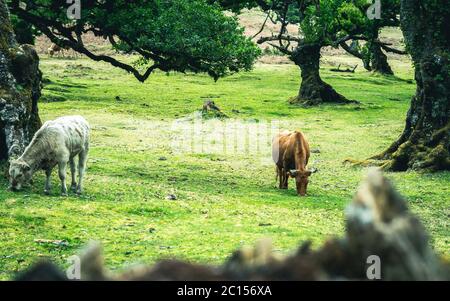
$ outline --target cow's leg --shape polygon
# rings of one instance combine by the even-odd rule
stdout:
[[[288,170],[286,166],[284,166],[282,170],[283,180],[282,190],[283,189],[288,189],[288,180],[289,178],[287,170],[288,172]]]
[[[82,194],[83,192],[83,179],[85,172],[86,165],[88,153],[88,146],[87,146],[84,151],[82,151],[79,155],[79,167],[78,165],[79,173],[79,177],[77,190],[77,194]]]
[[[277,172],[279,179],[279,189],[282,189],[283,187],[283,175],[282,168],[281,170],[278,166],[277,168]]]
[[[70,163],[71,177],[72,183],[71,181],[71,186],[70,188],[72,192],[76,192],[77,188],[76,177],[76,168],[74,158],[72,157],[69,162]]]
[[[289,176],[287,172],[285,170],[283,174],[284,178],[284,182],[283,189],[288,189],[288,184]]]
[[[52,168],[48,168],[45,172],[46,176],[45,186],[44,189],[44,193],[47,195],[49,195],[51,191],[51,178]]]
[[[61,183],[61,195],[63,196],[67,196],[68,194],[67,195],[66,177],[66,168],[67,164],[66,161],[64,161],[59,163],[58,164],[58,172]]]

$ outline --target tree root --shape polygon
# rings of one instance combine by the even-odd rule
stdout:
[[[387,160],[373,160],[369,159],[363,160],[359,160],[351,158],[346,158],[343,162],[343,164],[347,164],[352,166],[371,167],[371,166],[376,167],[380,167],[384,165],[382,164],[385,164]]]
[[[400,145],[396,151],[391,153],[386,151],[380,154],[365,160],[358,160],[350,158],[346,158],[343,163],[346,164],[350,164],[353,166],[361,166],[365,167],[370,166],[376,166],[386,171],[398,171],[417,170],[435,172],[433,171],[450,170],[450,155],[442,143],[434,147],[427,147],[423,145],[415,145],[408,141],[401,145]]]
[[[387,171],[398,171],[417,170],[435,172],[433,171],[450,170],[450,156],[448,152],[441,143],[434,148],[426,147],[422,145],[414,145],[410,142],[406,142],[400,146],[396,152],[390,154],[385,152],[365,160],[358,160],[350,158],[346,158],[343,163],[346,164],[350,164],[353,166],[360,166],[364,167],[373,166],[380,167],[380,169]]]
[[[355,100],[349,100],[345,98],[344,99],[340,98],[336,98],[336,99],[332,101],[328,100],[324,100],[323,98],[303,98],[300,96],[296,96],[288,99],[289,104],[302,106],[307,107],[317,106],[323,104],[335,104],[339,105],[356,104],[360,104],[360,102]]]
[[[391,158],[385,166],[385,170],[400,171],[405,171],[409,169],[416,170],[434,171],[443,170],[450,170],[450,155],[442,143],[434,147],[429,147],[422,144],[416,145],[408,141],[399,146],[398,150],[391,154],[390,158]]]
[[[289,98],[289,103],[292,104],[301,105],[306,107],[315,106],[325,103],[342,104],[359,104],[359,102],[354,100],[350,100],[345,97],[337,92],[328,84],[323,81],[315,75],[314,75],[302,82],[302,83],[299,95],[295,97]]]

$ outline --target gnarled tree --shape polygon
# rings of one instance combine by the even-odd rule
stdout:
[[[340,37],[342,29],[339,18],[340,18],[339,10],[350,1],[340,0],[308,0],[304,1],[290,0],[210,0],[210,2],[217,2],[227,9],[231,9],[237,12],[244,8],[251,8],[258,7],[267,14],[267,18],[263,25],[263,28],[268,20],[281,26],[275,35],[263,36],[258,39],[259,44],[267,43],[287,56],[300,68],[302,81],[298,95],[290,99],[291,103],[309,106],[325,103],[338,103],[342,104],[356,102],[348,99],[334,90],[330,85],[323,81],[320,75],[320,64],[321,48],[328,46],[336,46]],[[298,26],[298,33],[292,34],[286,29],[291,25]],[[262,27],[258,34],[264,32]]]
[[[34,133],[40,126],[40,120],[38,114],[37,102],[40,96],[41,88],[41,73],[39,69],[39,59],[34,49],[28,45],[19,45],[15,38],[13,29],[10,19],[8,8],[4,0],[0,0],[0,160],[19,156],[31,139]]]
[[[410,108],[407,114],[406,125],[402,135],[384,152],[372,159],[383,160],[383,168],[399,171],[410,169],[445,170],[450,170],[450,31],[448,31],[448,23],[450,19],[450,7],[446,0],[401,0],[401,25],[408,51],[411,55],[414,63],[417,86],[416,94],[412,99]]]
[[[349,53],[361,59],[366,70],[388,75],[394,74],[388,62],[385,52],[405,55],[407,52],[393,47],[388,42],[383,42],[380,38],[380,30],[385,27],[396,27],[400,26],[400,21],[398,17],[400,10],[400,0],[380,0],[379,15],[373,15],[370,19],[367,15],[370,11],[370,2],[364,1],[356,1],[343,7],[339,12],[340,18],[343,29],[347,34],[346,39],[351,40],[350,45],[345,41],[340,41],[340,46]],[[366,42],[361,45],[360,41]]]

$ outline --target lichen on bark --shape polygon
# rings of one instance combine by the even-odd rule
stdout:
[[[0,114],[0,160],[19,156],[31,139],[36,130],[40,127],[41,123],[39,117],[37,103],[40,96],[42,87],[41,82],[42,74],[39,68],[39,59],[36,52],[32,46],[28,45],[19,45],[15,39],[13,29],[10,22],[9,12],[5,0],[0,0]]]

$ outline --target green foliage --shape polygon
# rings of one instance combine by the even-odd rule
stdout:
[[[341,30],[342,26],[340,18],[342,16],[340,13],[343,7],[347,5],[346,1],[334,0],[320,0],[320,6],[310,5],[305,9],[304,18],[300,23],[300,27],[307,43],[318,43],[324,45],[331,45],[337,34]]]
[[[340,33],[353,32],[365,23],[367,19],[358,6],[363,4],[361,1],[337,0],[304,1],[304,2],[286,0],[282,1],[273,0],[267,1],[242,1],[225,0],[212,2],[218,2],[225,8],[237,11],[244,8],[258,7],[265,11],[274,14],[273,20],[279,22],[299,25],[299,34],[306,43],[319,43],[323,45],[330,45],[338,37]]]
[[[249,0],[245,1],[229,0],[210,0],[210,2],[218,3],[226,9],[230,9],[237,12],[244,8],[251,8],[258,7],[272,16],[271,20],[286,24],[294,24],[299,26],[299,33],[298,38],[304,43],[320,44],[321,46],[336,45],[343,37],[352,36],[354,40],[361,38],[369,42],[364,45],[359,47],[357,53],[366,60],[370,60],[372,42],[378,38],[378,33],[381,28],[387,26],[399,26],[399,21],[397,18],[399,14],[400,0],[381,0],[381,19],[370,20],[366,14],[371,3],[366,0],[329,0],[307,1],[275,0]],[[280,48],[286,48],[283,44]],[[287,32],[280,32],[281,35]]]
[[[217,4],[224,8],[232,11],[236,13],[238,13],[242,11],[240,10],[247,9],[251,9],[259,6],[264,10],[273,6],[273,1],[271,0],[259,0],[261,1],[255,0],[206,0],[211,4]]]
[[[351,33],[355,32],[359,28],[364,27],[368,19],[364,13],[355,3],[345,2],[338,8],[339,22],[341,26],[341,30],[347,33]]]
[[[21,19],[15,15],[11,15],[10,19],[13,27],[17,42],[20,44],[29,44],[34,45],[35,41],[35,37],[40,34],[39,33],[31,24]]]
[[[70,41],[71,35],[63,32],[67,30],[74,33],[92,32],[97,35],[110,39],[113,46],[119,50],[138,52],[146,61],[150,62],[163,71],[196,72],[206,72],[215,79],[243,70],[250,70],[260,51],[252,41],[243,35],[243,31],[235,18],[226,16],[217,6],[207,4],[202,0],[175,0],[171,1],[159,0],[149,1],[145,0],[131,1],[120,0],[110,1],[95,1],[81,2],[81,19],[76,21],[69,19],[66,15],[67,5],[64,1],[36,0],[30,2],[34,5],[29,4],[26,12],[21,12],[33,23],[32,17],[36,17],[50,24],[47,28],[54,29],[65,27],[60,37]],[[12,11],[21,13],[20,7],[13,7]]]

